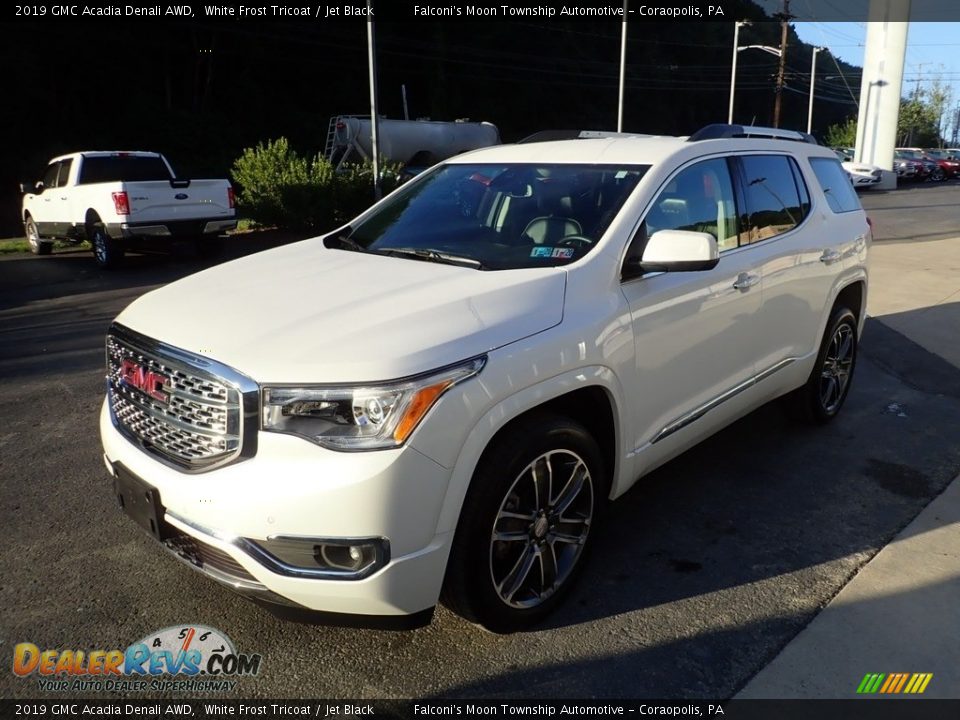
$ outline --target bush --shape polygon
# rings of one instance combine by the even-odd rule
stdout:
[[[313,229],[324,232],[344,224],[373,203],[373,177],[371,164],[354,165],[338,172],[322,154],[311,158],[302,157],[292,148],[284,137],[246,149],[233,165],[233,177],[238,187],[237,200],[239,213],[261,225],[300,229]],[[396,167],[386,167],[381,174],[384,193],[396,188],[398,172]]]

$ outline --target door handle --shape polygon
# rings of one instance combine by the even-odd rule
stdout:
[[[842,257],[841,253],[836,250],[830,249],[824,251],[818,260],[828,265],[839,261]]]
[[[745,291],[752,287],[760,282],[760,278],[758,275],[747,273],[740,273],[733,285],[734,288],[741,291]]]

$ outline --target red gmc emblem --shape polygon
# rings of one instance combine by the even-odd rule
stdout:
[[[164,403],[168,403],[169,395],[162,389],[169,379],[162,374],[149,370],[131,359],[126,358],[121,362],[120,373],[120,379],[122,383],[140,390],[152,398]]]

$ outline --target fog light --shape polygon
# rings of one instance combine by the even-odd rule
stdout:
[[[318,562],[333,568],[355,571],[360,570],[372,560],[372,548],[368,546],[353,545],[347,546],[326,544],[316,546],[316,551],[319,556]]]
[[[370,576],[389,562],[389,542],[383,538],[319,538],[299,536],[272,536],[264,541],[246,541],[257,551],[258,559],[273,572],[290,576],[352,580]]]

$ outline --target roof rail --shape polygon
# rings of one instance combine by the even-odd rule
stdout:
[[[652,136],[642,134],[597,130],[546,130],[539,131],[519,140],[517,144],[524,144],[537,142],[578,139],[599,138],[651,137]]]
[[[814,144],[819,144],[813,136],[803,132],[798,131],[764,127],[723,124],[718,123],[705,126],[688,138],[689,142],[713,139],[734,138],[744,138],[751,137],[789,140]]]

